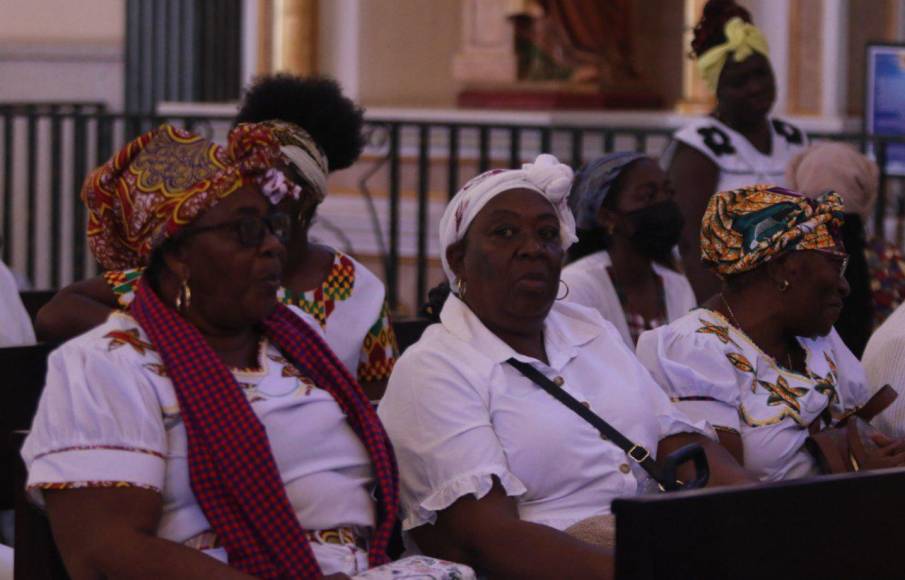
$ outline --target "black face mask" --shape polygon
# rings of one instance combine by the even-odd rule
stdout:
[[[633,233],[629,239],[632,245],[640,252],[647,257],[656,260],[668,259],[674,246],[678,245],[684,224],[684,219],[677,203],[670,199],[623,215],[632,227]]]

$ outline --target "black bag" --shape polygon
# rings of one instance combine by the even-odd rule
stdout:
[[[709,465],[703,448],[698,444],[689,444],[671,453],[661,460],[662,467],[651,458],[649,451],[643,447],[632,442],[599,416],[594,413],[528,363],[511,358],[507,362],[548,393],[597,429],[601,435],[622,449],[626,455],[639,464],[659,485],[662,491],[671,491],[700,488],[705,486],[709,478]],[[696,478],[686,483],[677,479],[677,467],[691,460],[695,465]]]

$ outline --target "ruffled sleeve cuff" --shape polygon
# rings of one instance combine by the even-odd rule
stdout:
[[[493,477],[497,478],[508,496],[515,497],[525,494],[527,490],[523,483],[509,471],[503,468],[498,468],[465,474],[445,484],[407,511],[402,524],[403,530],[407,531],[425,524],[433,524],[436,520],[436,513],[447,508],[460,498],[470,494],[479,500],[488,494],[493,485]]]
[[[717,441],[718,439],[716,433],[707,420],[684,417],[679,413],[674,414],[664,414],[659,416],[659,423],[661,431],[661,439],[674,435],[685,433],[694,433],[706,436],[712,440]]]
[[[163,489],[165,474],[165,457],[157,451],[135,447],[95,445],[63,448],[40,453],[36,456],[30,466],[27,483],[29,497],[39,505],[43,505],[43,489],[129,487],[139,487],[159,491]]]
[[[706,421],[708,429],[712,426],[724,427],[736,431],[740,431],[740,422],[737,408],[721,401],[705,397],[688,398],[674,398],[673,402],[686,416],[698,426]]]

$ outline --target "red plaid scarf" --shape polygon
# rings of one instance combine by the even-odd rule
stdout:
[[[199,331],[162,302],[144,279],[139,284],[130,311],[160,355],[174,386],[188,438],[189,470],[192,490],[203,512],[227,551],[230,565],[246,573],[265,579],[319,578],[322,574],[287,495],[264,429],[231,372],[209,346]],[[373,463],[379,496],[380,520],[370,540],[369,563],[372,567],[387,562],[386,549],[398,511],[398,474],[389,441],[367,397],[322,339],[288,308],[281,305],[262,323],[266,337],[306,376],[333,396],[367,449]]]

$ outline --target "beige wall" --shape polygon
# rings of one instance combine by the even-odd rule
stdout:
[[[59,42],[82,41],[94,43],[121,43],[124,37],[125,17],[125,0],[1,0],[0,5],[0,41]]]
[[[462,6],[458,0],[367,0],[361,3],[359,45],[359,99],[365,106],[396,105],[429,106],[448,106],[453,104],[458,88],[451,74],[452,58],[458,47]]]

